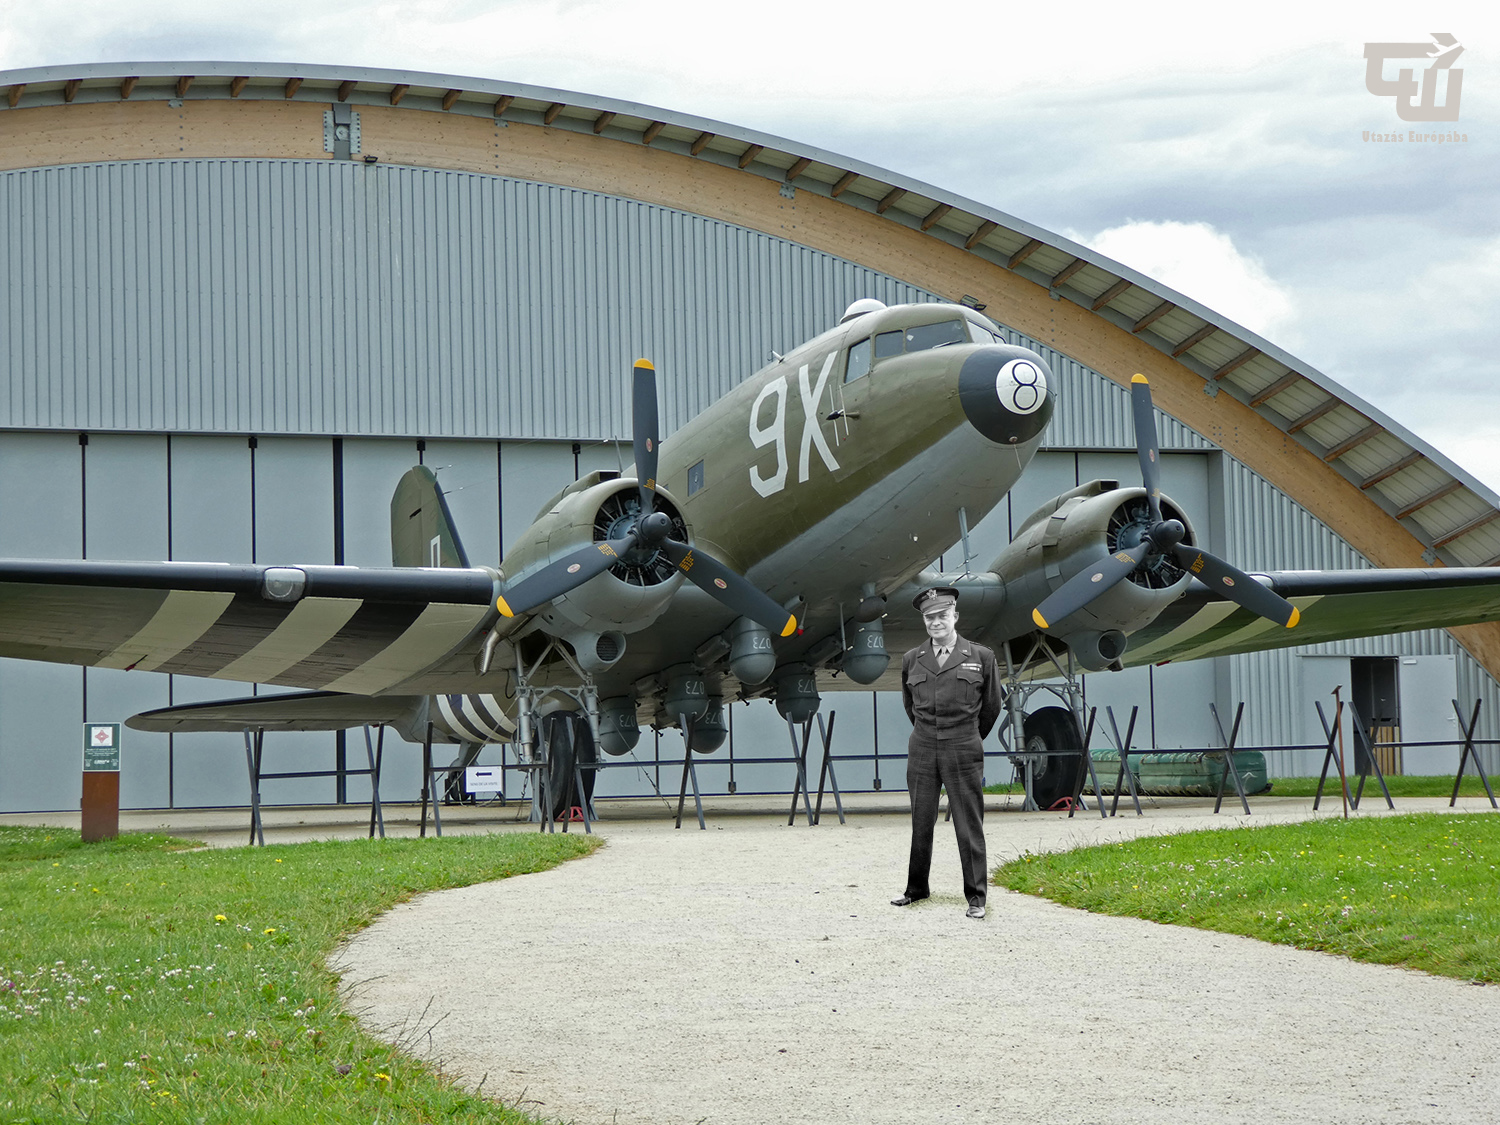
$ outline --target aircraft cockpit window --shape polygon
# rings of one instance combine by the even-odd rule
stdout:
[[[904,333],[898,330],[880,333],[875,337],[874,354],[877,360],[901,354],[904,348]]]
[[[871,364],[871,339],[865,338],[850,347],[845,377],[845,383],[850,382],[863,376],[869,372]]]
[[[905,333],[905,351],[910,352],[930,349],[949,344],[966,342],[967,338],[962,322],[957,319],[938,323],[918,326],[907,329]]]
[[[973,342],[981,344],[1002,344],[1006,342],[1002,336],[995,333],[986,326],[976,321],[971,320],[967,322]]]

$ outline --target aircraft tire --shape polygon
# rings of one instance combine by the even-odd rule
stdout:
[[[558,818],[580,803],[575,795],[574,763],[577,759],[582,766],[582,776],[585,795],[592,801],[596,776],[597,753],[587,719],[579,713],[558,711],[545,716],[540,724],[549,748],[549,787],[552,795],[553,817]]]
[[[1070,755],[1050,755],[1039,758],[1025,767],[1032,769],[1032,791],[1035,803],[1045,810],[1062,798],[1071,796],[1075,790],[1080,774],[1086,767],[1082,753]],[[1076,749],[1082,744],[1082,734],[1070,710],[1060,707],[1045,707],[1026,715],[1023,728],[1026,750]]]

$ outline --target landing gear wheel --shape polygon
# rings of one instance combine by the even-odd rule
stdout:
[[[1040,754],[1035,758],[1026,761],[1023,768],[1031,770],[1032,794],[1037,805],[1045,810],[1061,799],[1071,797],[1086,766],[1082,753],[1040,755],[1041,751],[1071,750],[1078,751],[1082,744],[1082,733],[1072,713],[1062,707],[1046,707],[1024,716],[1024,751]]]
[[[581,804],[575,793],[575,760],[581,767],[585,798],[592,801],[596,775],[597,753],[587,718],[577,712],[557,711],[544,716],[539,723],[541,738],[545,740],[549,753],[548,781],[553,805],[552,813],[554,820],[563,817],[573,807]]]

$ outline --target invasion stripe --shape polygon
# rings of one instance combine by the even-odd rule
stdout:
[[[132,667],[146,671],[155,670],[203,636],[217,621],[236,596],[230,592],[172,590],[151,619],[131,638],[97,663],[98,667],[122,669]]]
[[[503,705],[493,694],[467,696],[476,715],[481,721],[485,721],[497,741],[507,741],[513,736],[517,728],[515,723],[506,716]]]
[[[360,599],[341,599],[308,597],[300,601],[277,629],[243,655],[210,675],[216,678],[254,682],[269,681],[314,653],[332,638],[346,625],[363,603]]]
[[[385,649],[352,671],[323,686],[328,690],[365,694],[376,694],[413,677],[440,660],[461,643],[490,612],[489,606],[463,605],[439,603],[428,605],[404,632]]]
[[[425,606],[416,604],[365,601],[341,629],[315,651],[277,675],[274,682],[282,685],[322,689],[355,671],[391,646],[392,642],[404,634],[421,615]]]
[[[1226,601],[1214,601],[1205,605],[1174,629],[1138,649],[1132,648],[1126,650],[1133,663],[1154,654],[1187,642],[1217,625],[1227,617],[1239,609],[1237,603]]]
[[[285,623],[295,605],[269,601],[255,592],[240,592],[208,630],[174,657],[159,664],[156,671],[203,676],[214,674],[252,649]]]
[[[1271,631],[1297,636],[1295,629],[1288,630],[1276,621],[1260,617],[1245,627],[1170,656],[1173,661],[1183,661],[1214,655],[1225,650],[1238,651],[1243,648],[1245,642]],[[1305,612],[1308,607],[1321,600],[1322,595],[1303,597],[1293,597],[1288,600],[1301,611]]]

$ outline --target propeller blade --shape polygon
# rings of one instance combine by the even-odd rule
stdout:
[[[551,564],[514,585],[508,585],[502,594],[497,597],[496,608],[506,617],[517,616],[565,594],[608,569],[625,553],[636,545],[636,537],[633,531],[621,539],[593,543]]]
[[[1300,620],[1300,611],[1292,604],[1229,563],[1195,547],[1179,545],[1172,549],[1176,559],[1189,573],[1197,577],[1213,591],[1255,613],[1287,628],[1294,628]]]
[[[696,585],[739,614],[755,620],[777,635],[784,637],[791,636],[797,629],[797,618],[746,579],[713,557],[677,540],[666,539],[661,546],[677,567]]]
[[[1078,610],[1128,576],[1145,557],[1149,549],[1149,543],[1144,540],[1136,547],[1110,555],[1094,566],[1075,575],[1045,599],[1033,612],[1033,621],[1044,631]]]
[[[656,375],[653,363],[643,358],[636,361],[633,374],[633,440],[636,472],[639,480],[641,511],[643,516],[652,510],[658,463],[659,419]]]
[[[1131,402],[1138,457],[1143,484],[1146,490],[1153,523],[1161,521],[1159,470],[1159,440],[1149,382],[1144,375],[1137,373],[1132,377]]]

